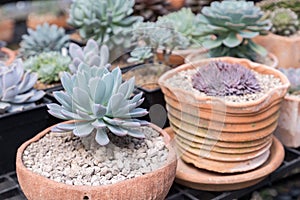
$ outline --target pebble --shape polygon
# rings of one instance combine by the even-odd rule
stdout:
[[[129,137],[114,138],[114,142],[104,147],[100,146],[87,150],[79,138],[70,134],[48,134],[37,142],[30,144],[25,150],[23,156],[24,163],[27,168],[39,174],[55,181],[65,183],[69,185],[105,185],[140,176],[151,171],[152,169],[156,169],[163,165],[167,158],[168,151],[163,142],[163,138],[156,133],[151,127],[142,127],[145,134],[146,138],[142,140]]]

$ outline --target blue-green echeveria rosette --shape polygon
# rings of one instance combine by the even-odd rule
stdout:
[[[60,91],[54,92],[54,96],[61,105],[55,104],[48,104],[49,113],[56,117],[66,120],[75,120],[69,124],[59,124],[55,127],[54,131],[71,131],[77,136],[82,137],[86,137],[96,131],[95,141],[101,145],[105,145],[109,143],[109,138],[107,134],[107,130],[118,136],[125,136],[127,135],[138,138],[144,138],[144,134],[135,128],[148,124],[148,122],[136,119],[135,118],[144,116],[148,113],[146,110],[138,107],[143,102],[142,93],[136,95],[131,98],[134,88],[134,77],[122,83],[122,77],[120,69],[116,68],[110,72],[107,68],[103,68],[95,66],[91,67],[82,63],[75,74],[72,75],[66,71],[61,77],[61,81],[65,91]]]
[[[27,108],[35,106],[35,102],[41,99],[45,94],[45,92],[33,89],[33,87],[39,77],[36,73],[32,73],[24,70],[23,63],[21,59],[17,59],[9,66],[5,66],[4,64],[0,64],[0,115],[6,112],[10,112],[21,111]]]

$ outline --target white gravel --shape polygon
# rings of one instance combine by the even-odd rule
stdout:
[[[115,183],[119,181],[132,178],[137,177],[155,170],[159,168],[166,162],[168,154],[168,150],[165,146],[162,136],[152,128],[148,127],[142,127],[146,136],[146,139],[135,139],[128,136],[121,138],[114,136],[111,141],[107,146],[98,146],[98,148],[90,150],[85,149],[80,139],[71,133],[58,134],[50,132],[38,141],[29,145],[25,150],[23,154],[23,161],[26,167],[34,172],[53,180],[71,185],[105,185]]]

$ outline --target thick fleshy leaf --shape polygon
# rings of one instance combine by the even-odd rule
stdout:
[[[61,110],[61,114],[68,119],[73,120],[85,120],[77,114],[69,111],[67,110],[63,110],[65,109]]]
[[[35,73],[26,72],[24,75],[22,80],[18,86],[19,93],[23,93],[31,89],[37,81],[38,77],[38,75],[39,74]]]
[[[128,135],[136,138],[141,138],[141,139],[145,138],[145,134],[142,132],[138,130],[135,130],[131,129],[129,130],[128,131]]]
[[[18,90],[16,86],[14,86],[16,85],[12,86],[3,91],[2,101],[13,101],[15,97],[18,93]]]
[[[72,110],[72,100],[70,96],[63,91],[57,91],[53,92],[53,94],[56,100],[65,108],[70,111]]]
[[[75,124],[73,123],[66,124],[60,123],[61,124],[57,124],[56,127],[62,130],[69,131],[73,130],[75,128]]]
[[[79,137],[85,137],[91,134],[94,129],[94,127],[89,123],[75,123],[75,129],[73,131],[74,135],[78,136]]]
[[[220,39],[213,40],[209,39],[211,40],[207,40],[203,42],[203,44],[204,48],[209,49],[211,49],[221,46],[221,45],[223,41]]]
[[[96,77],[94,78],[92,78],[89,82],[89,88],[91,97],[96,104],[103,104],[104,96],[106,90],[106,86],[104,82],[100,78]]]
[[[109,50],[107,46],[106,45],[102,45],[101,49],[100,50],[100,54],[101,58],[99,59],[101,59],[100,66],[106,66],[109,61]]]
[[[0,114],[3,114],[4,113],[10,108],[11,104],[3,102],[0,102]]]
[[[94,104],[92,107],[93,114],[98,118],[102,118],[106,113],[107,110],[106,107],[105,107],[100,104]]]
[[[96,129],[105,128],[106,126],[106,124],[102,121],[104,120],[98,119],[96,120],[95,121],[91,123]]]
[[[225,40],[223,40],[223,44],[228,47],[232,48],[237,46],[241,44],[242,40],[243,39],[239,39],[236,34],[236,33],[233,32],[229,34]]]
[[[73,99],[79,107],[80,109],[81,107],[84,111],[89,112],[91,111],[90,103],[91,103],[88,93],[82,89],[77,87],[76,86],[73,90]]]
[[[112,126],[108,124],[107,126],[110,131],[114,134],[118,136],[125,136],[129,133],[128,132],[127,130],[117,126]]]
[[[126,81],[120,85],[118,92],[121,93],[125,94],[124,95],[124,98],[127,99],[130,97],[134,89],[135,81],[134,77],[131,78],[127,81]]]
[[[95,139],[98,144],[103,145],[107,145],[109,143],[109,139],[105,130],[106,129],[100,129],[102,128],[98,129],[97,130]]]

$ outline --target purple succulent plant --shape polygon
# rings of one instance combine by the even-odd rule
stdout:
[[[207,65],[200,68],[192,77],[192,83],[194,88],[204,93],[209,96],[229,96],[233,95],[240,96],[255,93],[261,90],[260,86],[253,72],[247,68],[237,63],[233,64],[225,62],[220,61],[216,61],[210,63]]]

